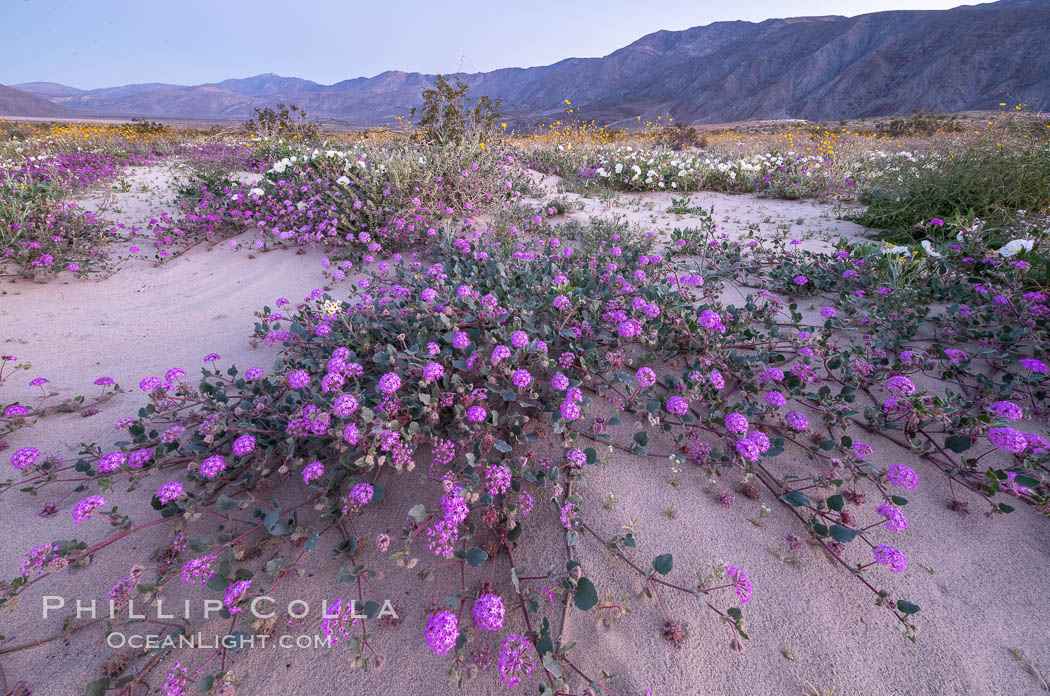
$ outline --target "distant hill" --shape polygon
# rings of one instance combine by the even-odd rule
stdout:
[[[0,117],[23,117],[27,116],[66,117],[73,115],[69,109],[24,91],[0,85]]]
[[[901,114],[916,110],[945,112],[997,108],[999,103],[1021,100],[1038,109],[1050,104],[1050,0],[1006,0],[942,11],[888,11],[852,17],[806,17],[750,22],[721,22],[685,30],[654,32],[602,58],[570,58],[551,65],[459,75],[471,84],[473,94],[502,99],[508,119],[523,125],[563,116],[564,99],[571,99],[578,117],[603,123],[623,123],[670,113],[678,121],[703,123],[790,118],[815,120]],[[282,102],[298,104],[314,116],[362,125],[386,124],[419,104],[421,90],[433,84],[434,75],[389,71],[370,78],[355,78],[327,86],[299,78],[266,74],[196,86],[144,84],[84,91],[48,83],[27,83],[16,87],[82,115],[164,118],[246,119],[256,107]]]

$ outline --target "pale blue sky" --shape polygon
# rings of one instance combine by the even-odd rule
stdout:
[[[603,56],[657,29],[676,30],[723,20],[760,21],[771,17],[863,13],[891,9],[944,9],[966,3],[962,0],[801,0],[791,3],[756,0],[733,2],[702,0],[563,0],[555,2],[508,0],[403,0],[396,2],[345,0],[163,0],[0,0],[0,84],[47,80],[86,89],[140,82],[203,83],[267,72],[306,78],[325,84],[393,69],[434,73],[545,65],[565,58]]]

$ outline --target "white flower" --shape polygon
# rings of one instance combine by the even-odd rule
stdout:
[[[345,176],[341,176],[336,180],[336,184],[337,183],[344,186],[350,183],[350,179]]]
[[[904,246],[895,246],[891,245],[882,250],[884,254],[905,254],[909,251],[908,247]]]
[[[1034,245],[1034,240],[1028,239],[1016,239],[1009,242],[998,250],[998,255],[1005,257],[1011,257],[1023,251],[1031,251]]]
[[[935,258],[939,258],[944,256],[933,249],[930,240],[923,240],[921,243],[922,248],[926,251],[927,255]]]
[[[250,194],[257,196],[263,196],[265,193],[263,189],[259,188],[253,188],[250,190]]]

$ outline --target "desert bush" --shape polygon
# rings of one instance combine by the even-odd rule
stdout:
[[[938,114],[924,113],[916,111],[906,116],[876,123],[874,129],[876,134],[893,138],[898,138],[912,136],[927,136],[942,133],[955,132],[959,131],[962,125],[956,116],[948,114]]]
[[[672,126],[666,126],[657,128],[649,132],[651,142],[655,145],[667,148],[673,151],[679,151],[687,147],[691,148],[704,149],[708,146],[708,139],[693,126],[679,122]]]
[[[283,299],[259,312],[255,336],[284,350],[272,368],[226,366],[219,355],[205,355],[203,378],[194,385],[178,367],[141,380],[144,408],[119,424],[126,438],[63,460],[23,447],[10,457],[18,477],[1,487],[34,492],[74,470],[85,480],[72,513],[74,523],[111,524],[114,533],[102,541],[44,540],[27,553],[23,571],[6,586],[3,604],[57,572],[73,572],[93,555],[140,531],[166,525],[172,539],[158,567],[114,585],[118,602],[162,597],[180,579],[222,599],[232,628],[253,632],[246,606],[254,596],[276,596],[285,579],[312,567],[324,547],[337,561],[339,581],[352,585],[372,616],[380,612],[380,570],[390,561],[428,576],[438,567],[456,567],[463,587],[438,591],[428,619],[413,628],[431,650],[448,656],[449,677],[461,681],[470,671],[469,650],[496,644],[502,682],[512,686],[537,671],[554,691],[564,688],[569,670],[589,688],[607,687],[604,677],[580,672],[570,648],[557,649],[544,593],[563,595],[583,611],[601,612],[591,571],[570,560],[563,570],[535,573],[518,563],[527,545],[601,544],[636,572],[650,597],[678,591],[696,597],[738,648],[747,635],[742,609],[756,591],[744,570],[729,564],[709,583],[676,579],[673,555],[662,548],[644,563],[632,532],[605,534],[584,510],[587,475],[612,450],[704,469],[722,506],[765,489],[844,573],[869,591],[880,612],[914,640],[919,605],[885,588],[886,578],[908,566],[905,554],[887,542],[908,527],[906,495],[926,476],[898,463],[876,464],[871,443],[883,438],[919,455],[953,482],[952,509],[965,511],[964,490],[999,515],[1022,503],[1046,509],[1047,441],[1012,427],[1027,412],[1046,413],[1048,296],[1021,287],[1036,240],[989,248],[981,234],[964,235],[957,245],[913,249],[841,242],[834,254],[799,251],[789,242],[735,241],[708,231],[703,262],[663,257],[650,235],[614,222],[595,222],[499,241],[464,224],[444,226],[420,259],[398,255],[366,267],[347,298],[316,291],[298,305]],[[323,633],[349,644],[355,666],[375,665],[379,640],[341,612],[323,622]],[[396,487],[416,500],[401,531],[376,533],[368,512]],[[168,478],[153,494],[154,519],[133,521],[109,500],[118,490],[143,484]],[[288,548],[265,563],[246,554],[244,545],[259,537]],[[719,300],[728,283],[763,286],[737,306]],[[530,516],[537,505],[552,506],[562,525],[552,532]],[[659,602],[668,641],[681,641],[682,623]],[[819,317],[805,318],[797,298],[820,298]],[[521,629],[504,624],[510,603],[523,607]],[[488,585],[501,556],[510,580]],[[325,157],[308,169],[342,168],[341,157]],[[973,283],[974,259],[981,259],[981,282]],[[168,681],[186,683],[177,664]]]
[[[526,159],[530,166],[546,173],[555,173],[573,182],[578,190],[605,188],[627,191],[665,191],[683,193],[704,190],[737,193],[757,193],[774,197],[798,198],[822,195],[841,182],[841,177],[832,166],[832,162],[821,155],[802,155],[793,151],[781,152],[775,150],[739,158],[725,158],[712,153],[701,155],[677,153],[664,149],[637,149],[632,146],[575,149],[559,145],[553,149],[529,152]]]
[[[864,225],[886,231],[888,239],[917,240],[924,235],[923,228],[931,220],[958,220],[973,216],[993,225],[1009,223],[1019,210],[1037,212],[1050,208],[1050,148],[1040,144],[1008,148],[990,139],[966,142],[950,150],[928,155],[897,157],[894,165],[885,167],[874,173],[860,186],[859,199],[869,207],[858,219]]]
[[[138,133],[149,134],[162,134],[169,133],[170,129],[161,122],[153,121],[147,119],[137,118],[131,118],[132,129]]]
[[[18,221],[7,222],[0,215],[0,270],[10,265],[17,275],[29,277],[52,274],[65,270],[78,274],[99,269],[108,257],[107,248],[109,237],[107,229],[90,211],[83,211],[74,204],[50,203],[41,206],[19,201],[16,205],[25,205],[17,211]],[[8,201],[0,198],[0,205]]]
[[[224,173],[212,183],[197,181],[186,190],[184,227],[210,238],[256,229],[259,236],[258,244],[325,245],[334,260],[358,261],[384,250],[393,251],[409,247],[435,235],[438,228],[450,219],[462,219],[471,225],[475,217],[492,212],[502,203],[520,196],[529,186],[511,155],[493,147],[483,147],[476,135],[450,143],[412,142],[348,149],[293,149],[294,154],[275,161],[258,184],[250,186],[233,183]]]
[[[295,105],[286,105],[281,103],[273,107],[255,108],[251,119],[244,123],[243,127],[246,132],[264,138],[283,138],[299,140],[312,143],[318,138],[319,133],[317,125],[311,122],[306,111]]]
[[[456,143],[471,135],[486,134],[494,130],[500,117],[499,102],[483,95],[472,105],[469,93],[469,85],[457,77],[454,86],[444,75],[437,75],[434,87],[424,90],[421,95],[423,103],[418,111],[419,115],[416,125],[426,140],[441,144]],[[411,117],[416,118],[417,110],[414,106],[411,111]]]
[[[92,141],[78,141],[68,133],[81,134],[84,128],[55,126],[32,138],[8,143],[7,158],[0,160],[0,268],[13,274],[39,278],[68,270],[79,276],[106,269],[107,248],[112,236],[100,219],[66,200],[113,179],[130,167],[146,165],[178,150],[182,145],[169,136],[145,135],[129,127],[91,129],[87,137]]]

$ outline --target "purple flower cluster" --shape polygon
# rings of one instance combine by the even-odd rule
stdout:
[[[75,524],[79,524],[92,516],[92,512],[98,508],[108,504],[108,500],[100,495],[94,495],[83,499],[74,505],[72,512],[72,517]]]
[[[512,382],[517,389],[521,390],[525,389],[531,384],[533,380],[532,376],[528,370],[522,369],[518,369],[513,372],[512,377]]]
[[[183,495],[183,487],[182,483],[175,481],[170,481],[161,485],[158,489],[156,495],[157,499],[163,504],[176,500]]]
[[[226,470],[226,463],[224,459],[221,455],[214,455],[204,460],[200,467],[200,476],[210,479],[215,478],[220,474]]]
[[[224,594],[223,604],[231,615],[234,615],[241,612],[242,608],[236,605],[243,599],[250,587],[252,582],[251,580],[242,580],[231,583],[227,588]]]
[[[566,453],[566,459],[571,467],[576,468],[581,468],[587,463],[587,456],[585,452],[579,449],[569,449]]]
[[[425,637],[427,645],[432,649],[435,655],[441,655],[446,654],[453,649],[459,636],[458,623],[454,614],[446,609],[435,613],[428,619],[425,630]]]
[[[426,383],[435,382],[441,379],[445,373],[445,369],[440,363],[434,362],[428,362],[423,369],[423,381]]]
[[[748,431],[749,427],[748,419],[741,413],[734,412],[726,415],[724,421],[726,429],[732,434],[737,435],[743,435]]]
[[[35,465],[40,453],[38,449],[34,447],[24,447],[17,450],[11,455],[10,460],[12,466],[17,469],[25,469]]]
[[[665,408],[669,413],[680,416],[685,415],[689,409],[689,403],[685,398],[678,396],[670,396],[665,403]]]
[[[999,449],[1010,453],[1017,454],[1022,453],[1028,446],[1028,442],[1023,433],[1008,427],[990,429],[988,436],[990,442]]]
[[[907,490],[913,490],[917,487],[920,477],[914,470],[904,464],[894,463],[889,466],[887,473],[887,479],[892,484]]]
[[[785,416],[785,421],[789,428],[796,432],[805,432],[809,427],[809,422],[807,417],[802,413],[795,411],[790,411]]]
[[[532,654],[533,647],[526,637],[516,634],[510,634],[505,638],[498,653],[497,664],[501,679],[506,686],[512,688],[525,679],[529,678],[536,666],[535,660]]]
[[[499,495],[505,493],[509,488],[512,476],[509,468],[502,465],[493,465],[488,468],[485,474],[485,490],[491,495]]]
[[[736,592],[741,604],[745,604],[750,601],[752,594],[752,584],[747,573],[738,567],[732,566],[724,566],[726,574],[733,583]]]
[[[342,513],[345,515],[358,510],[365,506],[372,500],[374,492],[373,487],[370,483],[364,482],[358,482],[352,487],[350,491],[342,500],[343,504]]]
[[[886,527],[891,530],[897,532],[902,532],[908,528],[908,520],[899,507],[889,504],[881,504],[876,509],[876,513],[887,518]]]
[[[232,446],[233,453],[237,456],[244,456],[250,453],[255,449],[256,441],[253,435],[245,434],[236,438]]]
[[[189,560],[184,566],[181,575],[183,582],[194,584],[206,585],[209,580],[214,577],[215,571],[212,567],[212,563],[216,561],[217,556],[206,556]]]
[[[502,628],[505,614],[505,608],[502,600],[498,595],[491,593],[485,593],[476,599],[472,606],[472,614],[474,623],[479,629],[487,631],[496,631]]]
[[[1023,409],[1019,406],[1009,401],[997,401],[989,404],[989,409],[998,417],[1008,420],[1021,420],[1024,416]]]
[[[302,479],[304,484],[308,485],[323,475],[325,471],[324,465],[319,461],[313,461],[305,467],[302,472]]]
[[[914,383],[907,377],[899,375],[894,375],[889,378],[886,384],[888,391],[896,395],[912,395],[916,390]]]
[[[888,566],[891,572],[902,572],[907,566],[906,556],[899,550],[893,547],[881,544],[871,549],[876,563]]]
[[[378,382],[378,389],[384,394],[390,395],[397,391],[401,386],[401,380],[399,374],[392,372],[388,372],[381,376]]]

